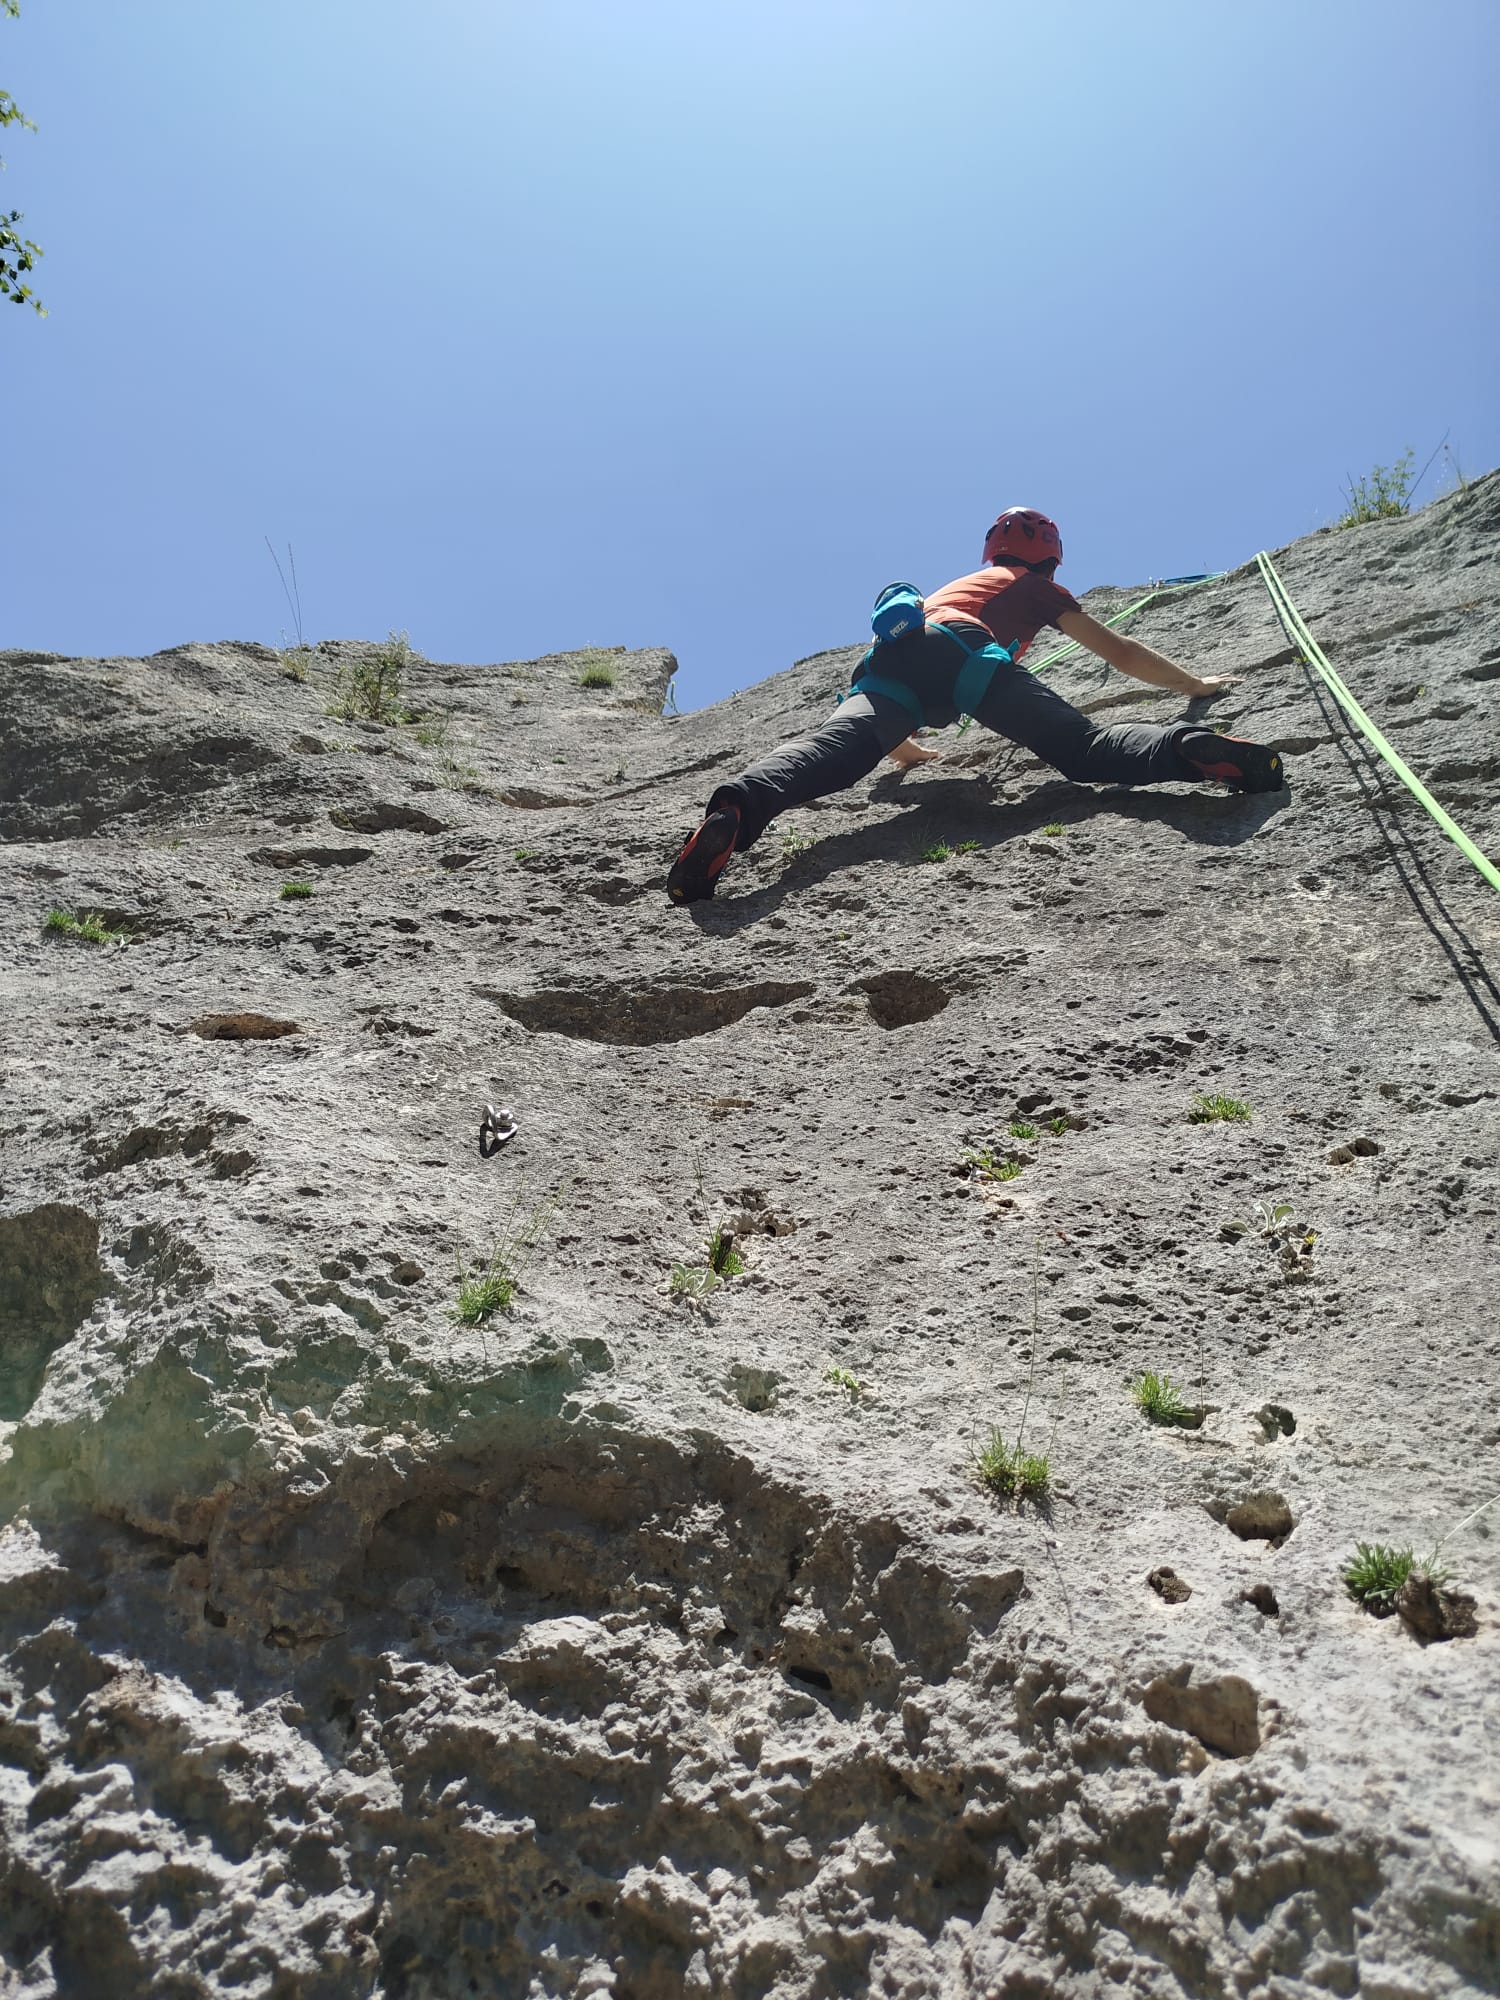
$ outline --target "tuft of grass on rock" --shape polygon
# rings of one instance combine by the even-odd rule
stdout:
[[[1414,483],[1412,474],[1413,450],[1409,448],[1391,467],[1375,465],[1368,474],[1349,480],[1343,492],[1348,504],[1346,510],[1333,524],[1336,529],[1345,529],[1379,519],[1406,516],[1410,511],[1410,498]]]
[[[1051,1450],[1057,1436],[1067,1391],[1066,1367],[1064,1372],[1046,1450],[1039,1452],[1025,1450],[1024,1441],[1035,1385],[1040,1333],[1040,1239],[1034,1245],[1032,1284],[1033,1291],[1029,1363],[1025,1394],[1013,1444],[999,1427],[992,1424],[987,1442],[976,1449],[970,1444],[971,1471],[977,1483],[999,1497],[1041,1501],[1049,1495],[1051,1480]]]
[[[474,1326],[496,1312],[508,1309],[514,1296],[517,1284],[516,1274],[498,1249],[485,1267],[461,1280],[453,1316],[460,1325]]]
[[[989,1440],[974,1453],[974,1475],[980,1484],[1001,1497],[1039,1498],[1045,1495],[1050,1485],[1050,1460],[1048,1454],[1027,1452],[1021,1443],[1009,1445],[998,1428],[992,1428]]]
[[[311,884],[302,881],[290,880],[281,885],[279,895],[282,900],[295,900],[311,898],[314,892]]]
[[[59,907],[49,910],[44,929],[100,945],[126,941],[129,933],[119,930],[112,930],[98,912],[73,913]]]
[[[954,848],[946,842],[937,842],[924,850],[921,856],[922,862],[940,864],[953,857]]]
[[[1350,1596],[1366,1610],[1380,1618],[1394,1613],[1396,1596],[1418,1562],[1412,1548],[1360,1542],[1342,1572],[1342,1579]],[[1444,1579],[1434,1576],[1434,1582]]]
[[[706,1246],[709,1266],[717,1278],[726,1279],[742,1275],[746,1268],[745,1260],[735,1246],[733,1236],[720,1227],[710,1233]]]
[[[969,839],[957,843],[953,851],[958,855],[965,855],[981,851],[981,842],[977,839]]]
[[[459,1325],[477,1326],[496,1312],[507,1311],[519,1286],[525,1265],[538,1245],[567,1190],[566,1182],[527,1214],[522,1213],[525,1194],[524,1182],[519,1188],[498,1239],[487,1262],[466,1273],[461,1266],[457,1274],[458,1290],[452,1317]]]
[[[1130,1392],[1142,1414],[1152,1423],[1167,1426],[1179,1424],[1191,1414],[1169,1376],[1151,1371],[1142,1371],[1129,1384]]]
[[[309,678],[309,671],[316,659],[316,648],[303,642],[293,647],[284,649],[278,655],[284,677],[298,683],[306,683]]]
[[[961,1164],[970,1167],[980,1179],[993,1182],[1006,1182],[1018,1177],[1022,1171],[1021,1162],[997,1154],[992,1148],[984,1147],[966,1151],[961,1157]]]
[[[1249,1102],[1225,1095],[1196,1093],[1188,1114],[1189,1121],[1194,1123],[1223,1122],[1251,1123],[1252,1111]]]
[[[579,665],[577,684],[584,689],[604,689],[614,687],[618,681],[618,673],[609,654],[602,649],[585,649],[578,655]]]
[[[1014,1120],[1009,1124],[1008,1131],[1010,1136],[1016,1139],[1026,1141],[1033,1140],[1038,1137],[1037,1127],[1024,1120]]]
[[[1047,1121],[1047,1131],[1056,1136],[1060,1136],[1069,1130],[1069,1119],[1065,1116],[1059,1116]]]
[[[824,1380],[831,1386],[845,1393],[851,1402],[857,1401],[866,1393],[865,1386],[851,1370],[837,1365],[829,1367],[825,1372]]]
[[[411,720],[404,705],[405,675],[416,658],[406,633],[391,632],[384,647],[355,661],[340,664],[335,673],[332,696],[325,713],[342,720],[397,724]]]
[[[1063,823],[1053,822],[1045,825],[1040,829],[1043,835],[1050,838],[1061,837],[1065,835],[1065,827]]]

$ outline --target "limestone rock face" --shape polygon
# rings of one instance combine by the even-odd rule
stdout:
[[[294,665],[256,645],[191,645],[143,662],[1,653],[0,1538],[0,1989],[43,1996],[771,1996],[1445,1996],[1493,1992],[1500,1969],[1497,1509],[1446,1544],[1441,1563],[1473,1605],[1458,1625],[1366,1616],[1339,1580],[1358,1540],[1428,1550],[1500,1483],[1496,1308],[1500,899],[1357,738],[1286,640],[1252,566],[1151,608],[1133,629],[1203,671],[1246,675],[1204,718],[1281,746],[1288,793],[1081,789],[980,730],[948,738],[945,760],[797,811],[730,867],[715,903],[672,910],[663,876],[717,778],[826,713],[860,649],[818,655],[704,712],[664,717],[665,652],[409,670],[403,723],[337,721],[329,694],[373,650],[343,643]],[[1500,852],[1500,476],[1410,518],[1307,539],[1277,557],[1297,607],[1381,727],[1482,848]],[[1183,705],[1074,656],[1052,678],[1085,707],[1170,721]],[[974,1478],[994,1430],[1049,1460],[1045,1491],[1002,1501]],[[1153,1426],[1128,1394],[1139,1371],[1170,1373],[1189,1415]],[[105,943],[46,925],[51,910],[98,916]],[[1242,1100],[1249,1121],[1193,1120],[1212,1096]]]

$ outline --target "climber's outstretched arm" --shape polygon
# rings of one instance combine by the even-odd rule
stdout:
[[[1063,633],[1100,657],[1116,669],[1150,685],[1193,696],[1209,694],[1239,684],[1240,676],[1199,676],[1083,612],[1063,612],[1057,621]]]

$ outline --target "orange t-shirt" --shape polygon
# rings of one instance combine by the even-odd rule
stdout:
[[[997,642],[1011,651],[1013,658],[1019,658],[1042,627],[1056,624],[1061,614],[1081,609],[1076,599],[1063,587],[1035,572],[998,565],[984,568],[952,581],[924,598],[924,617],[929,622],[965,622],[979,625]]]

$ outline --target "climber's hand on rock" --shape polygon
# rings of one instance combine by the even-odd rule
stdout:
[[[1243,679],[1243,675],[1234,674],[1218,676],[1206,676],[1198,677],[1197,685],[1193,692],[1195,696],[1210,695],[1240,685]]]

